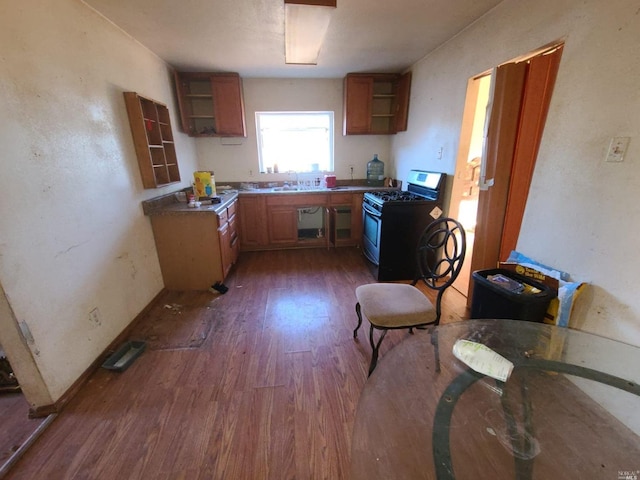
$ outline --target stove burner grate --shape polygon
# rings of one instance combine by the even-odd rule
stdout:
[[[406,191],[387,191],[383,192],[369,192],[381,202],[402,202],[423,201],[427,199],[425,196],[419,195]]]

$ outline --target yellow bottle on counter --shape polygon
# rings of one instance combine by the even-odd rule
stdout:
[[[199,198],[210,198],[216,196],[215,182],[213,172],[209,171],[195,171],[194,174],[194,191],[195,195]]]

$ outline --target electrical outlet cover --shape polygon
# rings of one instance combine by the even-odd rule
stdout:
[[[626,153],[630,141],[630,137],[613,137],[610,142],[606,158],[606,162],[622,162]]]

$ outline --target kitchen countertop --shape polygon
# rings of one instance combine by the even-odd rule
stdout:
[[[179,201],[174,194],[178,192],[163,195],[142,202],[143,211],[146,216],[167,215],[196,214],[218,214],[230,205],[234,200],[243,195],[265,195],[284,194],[288,195],[320,193],[349,193],[375,191],[397,190],[397,188],[383,187],[374,187],[359,185],[354,186],[340,186],[332,188],[303,189],[276,187],[259,188],[243,190],[222,190],[218,193],[222,203],[210,204],[212,203],[204,201],[200,207],[190,207],[184,202]]]
[[[356,185],[354,186],[339,186],[331,188],[303,188],[299,189],[295,187],[288,188],[283,186],[260,188],[241,190],[237,191],[240,195],[247,194],[287,194],[322,193],[358,192],[377,191],[397,190],[397,188],[385,187],[374,187],[368,186]]]
[[[187,203],[180,201],[176,198],[174,193],[148,200],[143,202],[143,210],[145,214],[149,216],[166,215],[197,214],[218,214],[228,207],[234,200],[238,198],[238,191],[231,192],[219,195],[221,202],[213,204],[209,201],[203,201],[200,207],[189,207]]]

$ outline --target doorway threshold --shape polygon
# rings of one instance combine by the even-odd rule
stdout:
[[[27,450],[53,421],[56,418],[57,414],[49,414],[38,426],[5,462],[0,467],[0,480],[9,472],[12,467],[22,456]]]

